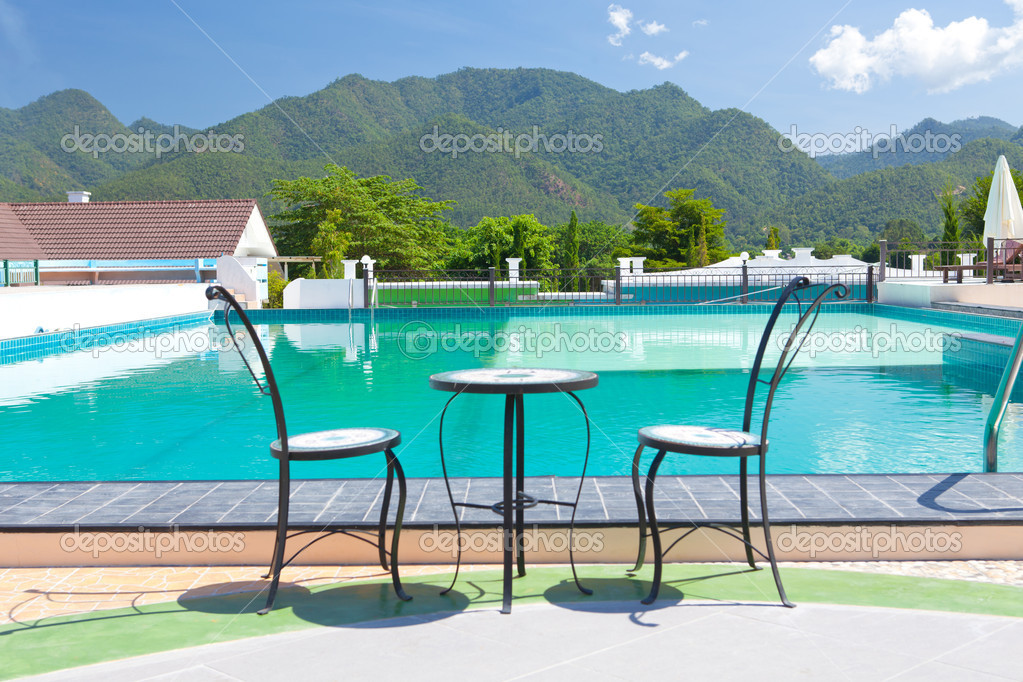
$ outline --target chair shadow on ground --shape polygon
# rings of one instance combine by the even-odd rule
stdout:
[[[658,600],[650,605],[641,604],[641,600],[647,596],[650,590],[650,580],[637,579],[636,574],[630,573],[619,578],[596,578],[584,577],[584,584],[593,589],[593,596],[586,596],[579,593],[573,581],[566,580],[547,589],[544,594],[545,599],[553,605],[572,610],[593,612],[630,614],[630,620],[645,626],[653,626],[657,624],[640,622],[641,615],[653,611],[683,605],[761,604],[763,603],[727,599],[728,588],[724,587],[720,592],[710,590],[694,589],[696,585],[711,587],[715,578],[724,578],[759,573],[760,569],[745,567],[680,578],[663,580]]]
[[[304,621],[327,626],[374,627],[409,625],[414,621],[385,621],[411,616],[447,617],[468,609],[471,599],[466,594],[453,590],[442,596],[439,592],[447,586],[424,581],[407,583],[407,591],[414,599],[406,603],[395,598],[390,581],[379,582],[355,582],[327,585],[320,589],[311,589],[298,583],[281,583],[279,605],[275,608]],[[142,596],[157,593],[173,594],[179,590],[150,590],[133,592],[132,605],[68,614],[61,614],[17,621],[0,628],[0,636],[114,621],[121,621],[187,612],[260,618],[256,613],[261,607],[270,581],[242,581],[205,585],[183,592],[175,599],[149,604],[134,604]],[[102,591],[79,591],[67,592],[32,590],[33,594],[48,598],[72,596],[78,598],[96,597],[100,602],[113,593]]]
[[[1018,512],[1023,511],[1023,507],[981,508],[960,508],[947,506],[939,502],[938,498],[945,493],[953,489],[955,485],[966,479],[971,474],[963,473],[956,473],[948,476],[918,497],[918,503],[922,506],[934,510],[957,514],[995,513]]]
[[[413,599],[407,602],[395,598],[390,581],[368,583],[360,581],[329,586],[314,591],[292,583],[281,583],[273,612],[288,611],[299,620],[325,626],[348,627],[399,627],[421,622],[426,615],[431,619],[447,617],[466,610],[470,604],[470,598],[463,593],[453,590],[444,595],[439,595],[444,586],[427,582],[405,582],[406,591]],[[223,614],[254,614],[262,607],[261,598],[265,591],[212,595],[208,594],[212,586],[205,586],[199,595],[185,593],[178,598],[177,604],[186,610],[206,613]]]

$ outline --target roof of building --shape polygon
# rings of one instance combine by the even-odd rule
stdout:
[[[0,260],[29,260],[44,259],[45,255],[42,250],[8,204],[0,204]]]
[[[5,246],[4,216],[12,213],[45,255],[34,257],[52,260],[113,260],[210,258],[234,253],[253,210],[259,210],[254,199],[234,200],[156,201],[22,203],[0,204],[0,249]]]

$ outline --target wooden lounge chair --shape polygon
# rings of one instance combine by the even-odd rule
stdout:
[[[1023,275],[1023,263],[1019,262],[1023,254],[1023,243],[1009,239],[993,251],[992,268],[993,274],[1002,273],[1004,278],[1011,280],[1012,277],[1019,278]],[[983,261],[974,264],[944,265],[935,266],[934,270],[942,272],[942,283],[949,283],[949,272],[956,272],[956,283],[963,283],[963,272],[968,271],[977,271],[984,272],[987,268],[987,263]]]

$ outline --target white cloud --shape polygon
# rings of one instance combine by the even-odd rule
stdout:
[[[655,20],[652,20],[648,22],[639,21],[639,26],[644,34],[653,36],[669,30],[665,25],[660,23]]]
[[[673,58],[669,59],[655,55],[649,52],[643,52],[639,58],[638,63],[642,65],[649,64],[660,70],[664,70],[673,66],[684,59],[689,55],[688,51],[682,51]]]
[[[621,46],[623,38],[628,35],[631,31],[629,24],[631,22],[633,15],[631,11],[617,4],[612,4],[608,6],[608,21],[617,29],[617,33],[606,37],[612,46]]]
[[[884,81],[896,76],[914,78],[923,83],[929,93],[946,93],[969,84],[989,80],[996,75],[1023,64],[1023,0],[1005,0],[1014,10],[1015,22],[1007,27],[991,27],[986,19],[974,16],[950,23],[944,27],[936,26],[927,10],[911,9],[902,12],[894,21],[892,27],[868,40],[855,26],[832,26],[828,45],[810,57],[810,62],[819,74],[826,78],[832,88],[860,93],[866,92],[879,80]]]
[[[692,26],[704,27],[710,24],[709,20],[705,19],[699,19],[692,22]]]

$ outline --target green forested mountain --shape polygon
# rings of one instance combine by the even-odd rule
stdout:
[[[265,196],[273,180],[320,175],[329,161],[348,167],[361,176],[380,174],[415,178],[430,198],[458,202],[448,216],[454,224],[466,228],[486,216],[532,214],[546,224],[562,223],[574,209],[581,221],[625,222],[632,217],[634,204],[663,204],[666,189],[691,188],[725,210],[726,235],[733,248],[762,247],[768,225],[783,227],[795,246],[836,235],[869,242],[891,218],[912,217],[933,232],[939,211],[934,196],[948,177],[965,187],[993,168],[998,153],[1006,153],[1013,167],[1023,167],[1023,136],[1003,121],[979,119],[945,125],[929,120],[909,131],[960,132],[968,141],[958,153],[898,165],[888,158],[878,167],[869,154],[814,160],[800,151],[783,151],[778,144],[781,133],[753,115],[737,110],[710,111],[673,84],[622,93],[570,73],[539,69],[464,69],[434,78],[409,77],[388,84],[350,74],[307,96],[286,98],[209,128],[194,130],[141,119],[126,127],[89,94],[75,89],[54,93],[17,110],[0,109],[0,201],[63,200],[63,191],[87,188],[97,200],[257,197],[268,214],[276,210]],[[239,152],[110,153],[66,152],[60,141],[75,129],[93,135],[172,134],[238,136],[245,149]],[[433,147],[444,136],[480,146],[456,155]],[[510,148],[481,150],[485,142],[510,140]],[[566,149],[568,133],[585,142]],[[532,148],[515,153],[519,140]]]
[[[998,155],[1005,155],[1012,168],[1023,168],[1023,146],[1002,140],[982,139],[964,145],[961,151],[940,162],[883,169],[862,174],[834,183],[829,187],[809,192],[788,205],[777,207],[761,216],[765,223],[789,227],[793,243],[811,244],[816,241],[833,237],[845,237],[863,243],[876,237],[887,221],[898,218],[914,219],[929,235],[939,233],[940,209],[936,197],[948,180],[965,193],[971,192],[976,176],[992,172]]]
[[[963,146],[972,141],[987,138],[1010,141],[1018,132],[1017,128],[995,117],[982,117],[960,120],[946,124],[929,117],[906,131],[897,131],[900,138],[894,144],[888,141],[880,141],[868,150],[853,153],[818,156],[817,160],[821,166],[840,179],[848,178],[858,174],[884,168],[931,163],[955,155]],[[877,131],[878,134],[888,135],[891,131]]]

